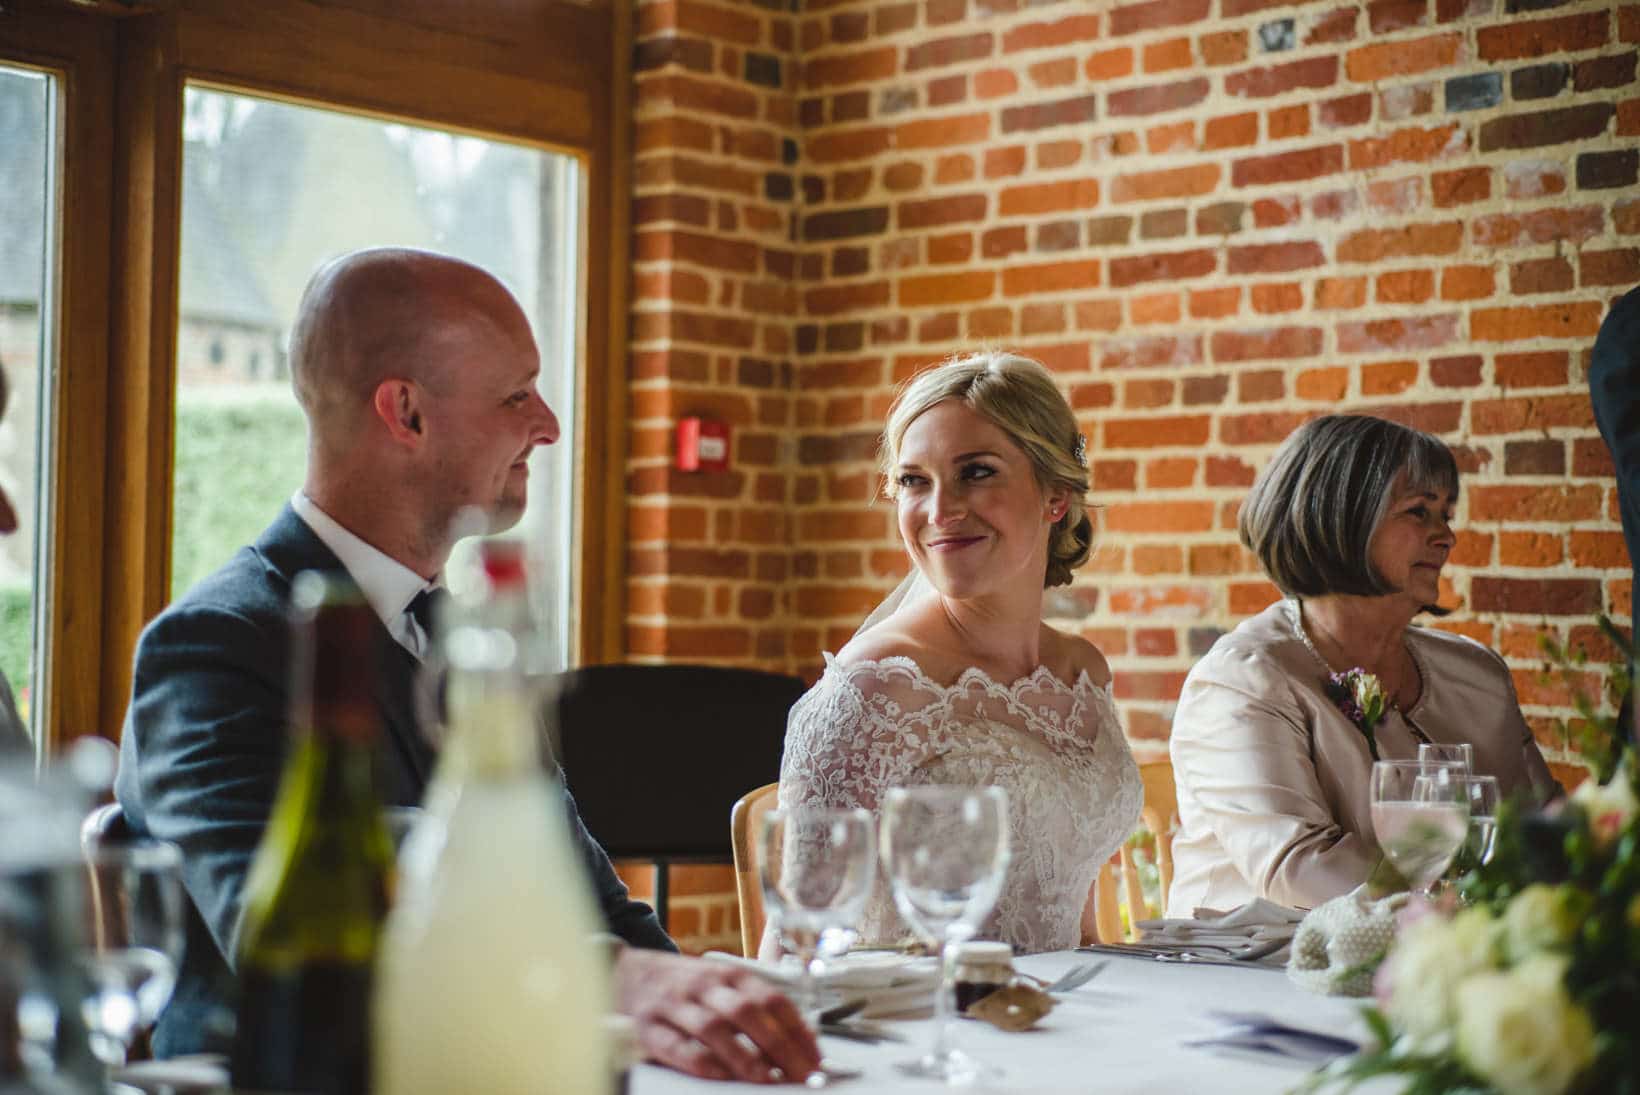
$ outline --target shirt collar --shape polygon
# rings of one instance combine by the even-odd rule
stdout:
[[[323,511],[301,490],[292,497],[291,505],[295,512],[339,559],[385,626],[392,632],[414,597],[423,590],[434,587],[437,583],[429,581],[348,530]]]

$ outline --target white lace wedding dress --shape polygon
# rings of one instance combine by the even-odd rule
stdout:
[[[1098,868],[1135,828],[1141,803],[1142,786],[1108,689],[1095,685],[1085,672],[1070,686],[1043,667],[1009,686],[971,667],[949,688],[927,677],[912,658],[893,657],[841,666],[828,653],[824,675],[793,707],[788,723],[779,792],[780,806],[863,807],[880,818],[879,802],[888,787],[935,784],[1003,787],[1009,795],[1011,858],[1006,885],[980,937],[1006,941],[1024,953],[1078,946],[1081,914]],[[879,879],[859,929],[863,942],[895,942],[912,936],[895,911],[886,885]]]

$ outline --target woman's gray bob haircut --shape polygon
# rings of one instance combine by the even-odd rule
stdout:
[[[1239,513],[1240,541],[1255,553],[1269,578],[1288,596],[1312,597],[1336,594],[1375,596],[1395,592],[1369,563],[1369,546],[1392,501],[1391,492],[1403,471],[1407,490],[1446,490],[1456,499],[1460,475],[1450,448],[1432,435],[1380,418],[1361,415],[1328,415],[1309,421],[1288,437],[1255,482]]]

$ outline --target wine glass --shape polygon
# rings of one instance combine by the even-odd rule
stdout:
[[[770,811],[761,820],[757,855],[764,906],[771,923],[785,946],[800,957],[797,1005],[807,1019],[819,1012],[815,976],[822,936],[852,927],[863,911],[877,872],[875,836],[872,816],[864,809],[800,807]]]
[[[1417,758],[1420,764],[1427,768],[1437,765],[1451,765],[1460,767],[1464,774],[1473,773],[1473,746],[1468,743],[1423,743],[1418,746]]]
[[[1416,761],[1379,761],[1373,765],[1371,780],[1371,815],[1379,846],[1415,892],[1429,896],[1430,887],[1444,873],[1464,841],[1468,828],[1468,802],[1460,791],[1457,769],[1445,765],[1427,767]]]
[[[110,1067],[122,1066],[138,1033],[154,1024],[172,994],[183,943],[184,892],[181,880],[181,856],[176,846],[155,840],[126,844],[103,843],[87,848],[83,856],[86,879],[77,963],[85,982],[81,1011],[94,1054]]]
[[[904,921],[941,956],[941,979],[936,999],[933,1039],[927,1055],[899,1066],[905,1074],[966,1083],[994,1072],[947,1044],[954,987],[947,945],[972,939],[1000,896],[1009,861],[1009,828],[1007,794],[999,787],[972,788],[933,786],[889,789],[885,798],[882,821],[882,852],[895,904]]]
[[[1486,864],[1491,860],[1494,848],[1496,817],[1502,791],[1496,777],[1487,775],[1459,776],[1458,785],[1468,807],[1469,823],[1462,859],[1472,866]]]

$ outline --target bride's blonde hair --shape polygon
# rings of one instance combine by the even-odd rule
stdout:
[[[1049,541],[1045,588],[1071,583],[1073,570],[1086,562],[1092,549],[1093,530],[1085,496],[1089,487],[1085,444],[1070,407],[1045,368],[1034,360],[998,350],[953,357],[913,377],[902,387],[890,409],[879,453],[879,466],[885,480],[885,494],[892,499],[899,493],[894,474],[901,442],[912,421],[937,404],[955,399],[999,427],[1027,455],[1043,493],[1063,488],[1068,495],[1067,511],[1055,525]]]

